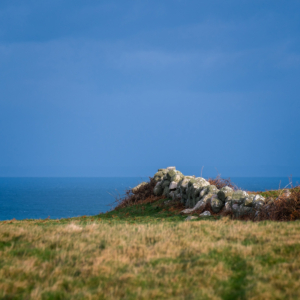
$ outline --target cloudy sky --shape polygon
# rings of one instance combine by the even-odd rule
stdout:
[[[262,0],[240,1],[154,1],[77,1],[73,0],[31,1],[1,0],[0,8],[0,176],[150,176],[159,168],[174,165],[185,173],[190,172],[198,176],[203,165],[203,175],[210,176],[218,172],[225,176],[300,176],[299,150],[300,146],[300,32],[300,1],[266,1]]]

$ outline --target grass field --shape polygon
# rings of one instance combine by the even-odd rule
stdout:
[[[177,212],[165,207],[159,202],[133,206],[92,217],[85,217],[57,220],[32,220],[0,222],[0,299],[231,299],[300,299],[300,222],[246,222],[214,217],[187,222]]]

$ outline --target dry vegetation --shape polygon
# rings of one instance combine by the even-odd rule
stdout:
[[[142,203],[146,204],[147,203],[151,203],[164,198],[163,196],[156,197],[153,193],[153,190],[155,186],[156,182],[150,176],[149,181],[146,185],[142,185],[137,191],[136,193],[133,193],[131,188],[125,191],[125,196],[121,198],[122,197],[117,197],[116,196],[114,205],[116,210],[117,209],[123,208],[125,207]]]
[[[259,219],[255,218],[255,214],[247,216],[244,216],[239,219],[257,221],[257,220],[264,221],[262,220],[285,221],[292,221],[300,219],[300,190],[299,185],[288,190],[282,189],[260,192],[250,192],[248,193],[260,194],[267,198],[266,205],[261,208]],[[131,189],[127,190],[124,198],[116,198],[116,210],[134,205],[141,204],[153,203],[161,199],[166,199],[162,196],[157,197],[153,195],[153,189],[156,183],[151,177],[149,183],[140,187],[134,194]],[[209,178],[208,180],[211,185],[215,185],[219,189],[225,186],[229,186],[235,190],[239,188],[229,179],[224,179],[219,175],[215,178]],[[198,215],[206,210],[210,211],[213,216],[224,216],[223,212],[217,213],[213,212],[209,204],[208,204],[200,210],[195,211],[192,213]],[[172,203],[176,211],[179,213],[184,207],[178,203]],[[226,216],[233,218],[233,214],[230,212],[226,212]],[[284,191],[289,191],[290,195],[287,197]]]
[[[219,173],[215,178],[209,178],[208,181],[211,185],[215,185],[218,189],[220,189],[226,186],[228,186],[234,189],[235,190],[239,188],[234,184],[232,182],[230,178],[225,179],[224,177],[223,179]]]
[[[258,223],[235,221],[224,218],[218,221],[206,220],[191,222],[165,222],[142,224],[128,224],[94,218],[93,222],[89,217],[87,220],[77,219],[55,222],[50,220],[30,221],[14,221],[10,223],[0,223],[1,250],[0,263],[0,299],[7,299],[300,299],[300,222],[262,222]]]
[[[143,186],[135,195],[129,190],[124,198],[119,201],[117,209],[97,216],[57,220],[14,220],[0,222],[0,299],[38,299],[42,300],[59,299],[226,299],[300,299],[300,221],[286,222],[263,221],[259,222],[233,220],[231,216],[222,217],[216,214],[189,222],[182,222],[186,217],[179,214],[183,207],[178,201],[168,201],[152,195],[154,182],[150,179],[150,184]],[[267,198],[280,198],[276,203],[268,202],[269,211],[261,210],[261,216],[266,219],[286,221],[300,219],[300,192],[298,188],[293,188],[288,199],[282,190],[261,193]],[[224,180],[220,178],[213,181],[219,188],[224,184]]]

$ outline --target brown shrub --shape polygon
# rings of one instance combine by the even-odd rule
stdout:
[[[263,220],[284,221],[292,221],[300,219],[300,188],[295,188],[290,190],[291,193],[289,197],[287,197],[284,195],[279,196],[275,201],[268,203],[261,208],[259,220]]]
[[[221,178],[220,174],[215,178],[209,178],[208,181],[211,185],[215,185],[218,189],[221,189],[223,187],[228,186],[236,190],[238,189],[236,185],[232,183],[230,178],[224,179],[225,178]]]
[[[124,198],[116,198],[115,205],[116,203],[116,209],[122,208],[136,204],[147,203],[149,203],[157,201],[157,200],[165,198],[164,196],[160,196],[158,197],[153,194],[153,190],[155,186],[156,182],[153,178],[149,177],[149,181],[146,185],[142,185],[134,194],[131,189],[126,190]]]

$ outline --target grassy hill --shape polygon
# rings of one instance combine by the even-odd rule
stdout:
[[[0,299],[231,299],[300,299],[300,222],[274,222],[270,221],[256,222],[233,220],[227,217],[212,216],[189,222],[184,222],[185,217],[178,214],[180,207],[165,205],[163,200],[156,200],[122,208],[92,217],[85,217],[55,220],[47,219],[43,220],[5,221],[0,222]]]

